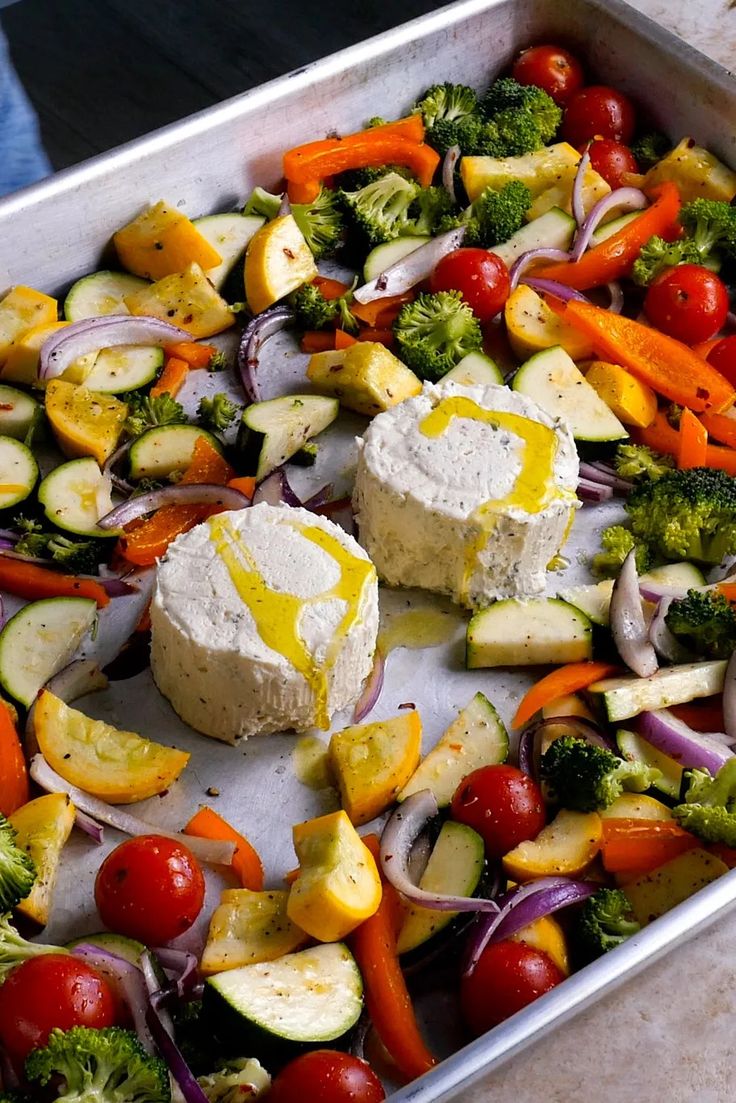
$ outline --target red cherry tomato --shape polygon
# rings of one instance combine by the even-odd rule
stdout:
[[[501,311],[510,293],[510,283],[508,270],[504,262],[493,253],[481,248],[460,248],[445,256],[438,264],[429,279],[431,292],[458,290],[481,322],[489,321]]]
[[[627,144],[631,141],[635,128],[635,110],[631,101],[622,93],[610,87],[599,85],[591,85],[575,93],[567,103],[561,129],[562,138],[577,147],[595,137],[608,138]]]
[[[540,788],[530,777],[517,768],[506,765],[491,765],[474,770],[458,786],[451,803],[451,814],[454,819],[471,827],[483,837],[488,857],[501,858],[519,843],[536,837],[546,823],[544,803]]]
[[[707,357],[708,362],[727,378],[731,384],[736,386],[736,336],[729,336],[719,341],[711,350]]]
[[[189,929],[197,917],[204,903],[205,885],[202,873],[191,851],[180,843],[165,837],[152,835],[133,838],[123,843],[108,855],[98,872],[95,885],[95,898],[98,910],[105,925],[116,932],[141,941],[150,946],[157,946],[167,942]]]
[[[503,940],[488,946],[481,956],[473,973],[461,981],[461,1010],[466,1023],[476,1036],[481,1034],[502,1022],[560,983],[565,977],[546,954],[521,942]]]
[[[709,270],[699,265],[684,264],[668,269],[655,279],[648,289],[644,302],[644,310],[650,322],[664,333],[688,344],[692,344],[712,338],[724,324],[729,307],[728,291],[719,277]]]
[[[326,1049],[312,1051],[297,1058],[284,1067],[274,1080],[268,1097],[270,1103],[372,1103],[381,1103],[386,1097],[380,1080],[365,1061],[345,1053]]]
[[[539,45],[524,50],[514,62],[511,75],[518,82],[525,85],[534,85],[541,88],[549,94],[556,103],[562,105],[584,85],[584,74],[580,62],[568,51],[558,46],[550,45]]]
[[[20,1067],[31,1050],[45,1045],[51,1030],[57,1027],[65,1032],[75,1026],[99,1028],[115,1025],[117,1021],[115,998],[106,980],[91,966],[71,955],[49,954],[31,958],[14,968],[0,987],[0,1042],[14,1063]]]
[[[635,158],[628,146],[609,138],[601,138],[590,143],[589,151],[592,168],[599,173],[612,189],[620,188],[624,182],[622,178],[627,173],[639,173],[639,167]]]

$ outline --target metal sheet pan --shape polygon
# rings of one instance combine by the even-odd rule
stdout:
[[[231,208],[254,183],[276,183],[282,149],[312,134],[355,128],[376,111],[397,115],[432,79],[452,79],[482,86],[526,42],[548,38],[562,39],[579,48],[601,78],[623,87],[648,107],[657,123],[676,137],[689,132],[732,164],[736,164],[736,89],[726,72],[618,0],[467,0],[357,46],[0,201],[0,287],[23,281],[59,293],[74,279],[100,265],[110,233],[149,201],[165,197],[192,215]],[[179,827],[196,803],[208,801],[243,827],[265,857],[272,882],[293,864],[290,824],[335,806],[332,790],[314,790],[300,784],[294,773],[294,736],[273,736],[234,749],[204,740],[183,726],[143,672],[82,703],[86,711],[190,749],[194,757],[182,783],[142,808],[140,813],[164,826]],[[736,875],[732,872],[635,937],[615,953],[582,971],[495,1031],[452,1055],[430,1074],[392,1096],[399,1103],[462,1098],[462,1088],[721,915],[736,903]],[[462,615],[452,618],[445,643],[429,650],[396,652],[391,658],[377,716],[392,714],[400,702],[415,699],[422,712],[427,746],[431,745],[457,710],[479,687],[490,695],[507,721],[528,676],[517,673],[466,672],[462,660]],[[48,939],[59,939],[97,926],[90,885],[104,852],[75,837],[66,852]],[[316,469],[301,473],[297,491],[317,486],[336,473],[349,483],[353,452],[352,438],[362,423],[356,417],[333,432]],[[594,528],[611,520],[588,510],[575,526],[568,578],[583,578],[583,550],[591,545]],[[425,594],[385,593],[382,612],[389,617],[432,601]],[[276,389],[293,389],[302,362],[273,348],[280,366]],[[103,629],[92,649],[103,656],[110,636]],[[215,904],[219,885],[210,878],[206,912]],[[426,1017],[432,1031],[447,1014],[437,1010]],[[446,1049],[450,1039],[442,1023],[436,1041]],[[551,577],[550,590],[560,585],[559,575]]]

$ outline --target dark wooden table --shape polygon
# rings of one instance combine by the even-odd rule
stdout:
[[[0,21],[9,40],[15,65],[39,114],[45,144],[55,169],[65,167],[136,137],[440,6],[438,0],[403,0],[399,5],[385,0],[344,0],[340,4],[323,0],[270,0],[257,4],[250,0],[25,0],[2,10]],[[379,111],[381,104],[366,104],[366,118]]]

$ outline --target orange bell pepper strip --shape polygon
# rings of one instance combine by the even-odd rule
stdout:
[[[433,1068],[437,1061],[427,1048],[421,1036],[396,950],[398,932],[403,914],[401,900],[393,886],[384,881],[382,899],[377,912],[353,931],[349,941],[364,981],[366,1006],[377,1035],[397,1068],[407,1080],[412,1080]],[[376,836],[365,836],[363,840],[378,863],[379,845]]]
[[[186,360],[175,357],[169,357],[165,362],[163,371],[149,391],[152,398],[168,393],[173,399],[181,388],[187,377],[191,366]]]
[[[583,661],[566,664],[546,675],[526,692],[519,705],[512,721],[512,727],[519,728],[527,722],[540,709],[558,699],[586,688],[593,683],[617,672],[619,668],[614,665],[598,661]]]
[[[189,530],[212,513],[212,507],[207,505],[188,505],[184,506],[164,506],[151,517],[121,537],[120,546],[124,558],[129,562],[141,566],[152,565],[164,554],[169,545],[178,535]],[[180,480],[180,484],[210,483],[224,486],[235,476],[235,472],[211,444],[203,438],[197,438],[191,463]]]
[[[242,493],[247,497],[252,499],[254,495],[257,483],[255,477],[245,476],[241,476],[229,480],[227,486],[237,490]]]
[[[686,469],[705,466],[707,455],[707,445],[708,435],[704,426],[701,422],[689,409],[684,408],[680,419],[677,464],[678,469]]]
[[[317,288],[325,299],[332,301],[338,299],[349,291],[349,286],[341,281],[322,276],[317,276],[311,281]]]
[[[403,293],[374,300],[365,304],[354,302],[351,306],[352,313],[362,322],[371,327],[388,328],[401,307],[408,302],[413,301],[414,297],[413,291]],[[387,324],[381,324],[384,315],[388,316],[394,315]]]
[[[264,874],[262,862],[257,852],[250,842],[215,811],[207,806],[202,806],[184,828],[184,834],[200,838],[236,843],[236,849],[230,864],[243,887],[256,892],[262,891],[264,886]]]
[[[335,332],[331,330],[319,330],[315,331],[307,331],[303,333],[300,343],[301,352],[312,354],[320,352],[334,350],[335,346]]]
[[[736,448],[736,420],[723,414],[708,413],[700,414],[700,420],[709,437],[713,438],[722,444],[732,448]]]
[[[656,197],[652,205],[620,230],[598,245],[584,253],[579,260],[571,262],[560,262],[533,269],[533,277],[554,280],[572,288],[584,290],[600,286],[628,275],[643,246],[653,235],[664,236],[670,235],[681,205],[678,189],[672,182],[665,182],[652,192]]]
[[[653,820],[620,818],[603,818],[602,823],[603,830],[601,852],[604,868],[610,873],[624,873],[635,871],[646,873],[685,852],[701,845],[700,840],[695,836],[681,827],[673,820]]]
[[[0,812],[5,816],[9,816],[29,800],[29,785],[28,774],[22,746],[10,708],[6,702],[0,700]]]
[[[357,335],[357,340],[379,343],[391,348],[395,340],[393,330],[389,328],[367,328],[360,331]]]
[[[7,558],[0,555],[0,589],[29,600],[34,600],[53,597],[84,597],[93,599],[99,608],[103,608],[109,604],[110,599],[103,586],[91,579],[83,579],[19,560]]]
[[[714,697],[679,705],[670,706],[671,713],[694,730],[700,732],[722,732],[724,728],[724,721],[721,696]]]
[[[190,368],[203,369],[208,367],[212,359],[218,352],[217,346],[183,341],[165,347],[166,356],[186,361]]]
[[[661,395],[696,412],[711,409],[719,413],[731,406],[736,398],[736,390],[721,374],[684,344],[643,324],[586,302],[570,301],[562,311],[556,308],[565,321],[589,339],[599,357],[622,366]]]
[[[652,424],[645,429],[630,427],[630,434],[633,442],[646,445],[656,451],[677,456],[679,445],[679,434],[669,423],[664,413],[660,410]],[[706,466],[721,469],[732,475],[736,476],[736,448],[731,448],[708,444],[706,451]]]
[[[334,348],[337,350],[349,348],[353,344],[357,343],[357,338],[346,331],[339,328],[335,330],[334,339]]]

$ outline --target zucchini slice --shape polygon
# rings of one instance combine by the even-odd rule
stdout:
[[[662,668],[649,678],[639,678],[634,675],[604,679],[591,685],[587,691],[599,697],[610,722],[614,723],[636,716],[642,712],[664,709],[676,704],[686,703],[697,698],[712,696],[722,692],[727,662],[723,660],[712,660]]]
[[[222,444],[214,435],[199,427],[185,424],[154,427],[148,430],[135,440],[129,452],[130,477],[135,480],[143,478],[166,478],[175,472],[183,472],[191,462],[196,442],[201,438],[206,439],[218,452],[222,453]]]
[[[443,382],[449,380],[465,385],[503,385],[504,379],[502,372],[495,362],[483,352],[474,351],[465,355],[447,374],[442,377]]]
[[[339,399],[318,395],[289,395],[253,404],[244,411],[239,430],[237,444],[245,474],[253,476],[259,481],[288,460],[303,447],[304,443],[321,432],[336,419],[339,409]]]
[[[559,207],[553,207],[546,212],[517,230],[507,241],[493,248],[492,252],[503,260],[509,268],[519,256],[528,251],[538,248],[555,248],[566,250],[570,247],[575,229],[575,219]]]
[[[207,941],[201,957],[200,968],[204,975],[211,975],[251,964],[276,960],[286,954],[299,950],[310,938],[287,917],[288,891],[272,890],[258,892],[241,888],[223,890],[220,903],[211,916]]]
[[[609,612],[611,595],[613,587],[613,580],[609,579],[596,584],[586,585],[560,591],[557,596],[584,612],[594,624],[606,627],[609,623]],[[705,584],[703,573],[694,565],[688,562],[666,564],[655,568],[640,577],[640,583],[644,584],[648,581],[675,587],[699,587]]]
[[[0,510],[14,506],[23,501],[31,494],[39,475],[38,465],[31,451],[25,444],[11,436],[0,436]]]
[[[72,322],[113,314],[130,314],[124,298],[148,286],[150,281],[128,273],[106,270],[102,270],[83,277],[74,283],[67,294],[64,304],[64,316],[67,321]]]
[[[662,775],[653,782],[653,787],[672,799],[679,798],[682,782],[683,768],[681,764],[655,747],[640,735],[629,730],[619,729],[616,733],[616,741],[620,755],[627,761],[638,762],[658,769]]]
[[[692,563],[685,561],[666,564],[654,568],[640,576],[640,583],[654,582],[675,587],[682,587],[695,588],[705,585],[705,578],[703,572]]]
[[[97,521],[112,509],[111,486],[109,478],[103,474],[95,460],[89,456],[61,464],[42,480],[38,490],[38,499],[48,519],[59,528],[72,533],[103,538],[117,535],[117,533],[98,528]]]
[[[89,373],[85,378],[84,384],[88,389],[100,393],[117,394],[139,389],[154,381],[164,363],[164,349],[146,346],[122,346],[100,350]]]
[[[377,246],[371,250],[364,263],[363,276],[366,283],[370,282],[388,268],[431,240],[429,236],[403,236]]]
[[[620,231],[631,222],[641,215],[642,211],[634,211],[623,214],[617,217],[597,228],[591,237],[591,247],[598,245]]]
[[[264,1058],[273,1060],[275,1055],[286,1056],[305,1047],[337,1041],[353,1027],[361,1014],[363,988],[361,976],[353,956],[344,943],[327,943],[284,956],[275,961],[247,965],[209,977],[204,985],[204,1007],[216,1030],[227,1040],[232,1040],[240,1052],[263,1052]]]
[[[14,438],[18,440],[25,440],[31,428],[40,416],[41,408],[39,403],[28,394],[13,387],[5,385],[0,385],[0,435]]]
[[[246,246],[255,233],[267,221],[262,217],[245,215],[233,212],[205,216],[193,220],[193,224],[202,236],[216,251],[222,259],[217,267],[206,270],[207,278],[219,292],[235,266],[244,257]]]
[[[564,601],[554,598],[540,598],[526,601],[515,599],[502,600],[474,614],[469,623],[467,631],[466,662],[468,669],[487,667],[550,664],[560,664],[591,659],[592,655],[592,627],[589,618],[578,609]]]
[[[570,356],[558,345],[536,354],[520,367],[512,383],[512,389],[531,398],[550,416],[559,418],[568,424],[576,440],[597,442],[622,440],[628,437],[627,430],[584,377]]]
[[[507,760],[509,745],[508,734],[493,705],[482,693],[478,692],[447,729],[434,747],[426,756],[398,795],[399,802],[422,789],[431,789],[440,808],[448,806],[457,787],[466,775],[481,766],[499,764]]]
[[[56,597],[29,603],[21,608],[6,624],[0,633],[0,685],[17,701],[27,707],[31,705],[41,687],[56,673],[69,663],[85,635],[91,630],[96,620],[97,608],[93,599]]]

